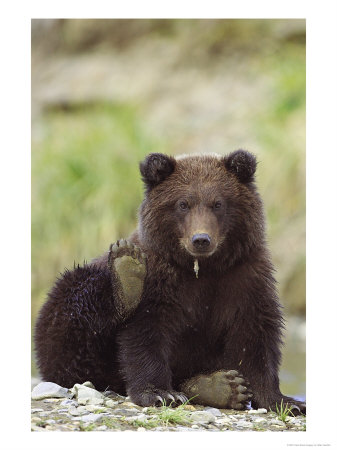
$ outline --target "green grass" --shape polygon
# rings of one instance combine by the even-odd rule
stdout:
[[[120,427],[119,423],[119,419],[108,417],[104,417],[101,419],[100,426],[103,425],[107,426],[107,428],[112,429],[119,429]]]
[[[162,407],[158,408],[152,407],[148,408],[147,412],[151,417],[142,420],[138,419],[131,423],[135,426],[147,428],[154,428],[159,426],[166,427],[170,425],[186,425],[191,423],[189,411],[184,410],[184,406],[186,403],[179,406],[175,408],[168,406],[164,403]]]
[[[151,419],[137,419],[131,422],[131,425],[137,428],[140,427],[142,427],[146,429],[152,429],[157,427],[160,426],[160,422],[158,419],[154,418],[149,418]]]
[[[280,405],[276,404],[276,410],[277,418],[285,423],[286,423],[286,419],[290,416],[294,416],[294,415],[291,411],[291,406],[287,404],[284,404],[283,400],[282,398]]]
[[[190,422],[189,415],[190,417],[190,412],[183,409],[186,403],[174,408],[173,408],[164,404],[160,409],[153,409],[153,414],[156,414],[161,423],[165,426],[167,426],[170,424],[185,424]],[[151,414],[152,412],[152,408],[149,408],[148,412]]]
[[[97,426],[94,424],[85,424],[81,423],[79,426],[79,431],[95,431],[95,430]]]

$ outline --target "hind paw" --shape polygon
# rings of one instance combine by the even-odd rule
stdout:
[[[201,374],[186,381],[180,387],[189,398],[194,397],[192,401],[194,403],[221,408],[227,408],[241,410],[246,408],[252,396],[249,386],[249,384],[237,371],[233,370],[225,371],[226,370],[221,370],[208,375]]]

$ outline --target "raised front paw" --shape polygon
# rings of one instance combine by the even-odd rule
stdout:
[[[188,400],[184,393],[171,390],[165,390],[159,389],[152,387],[150,387],[140,392],[130,393],[131,400],[135,403],[141,406],[163,406],[164,404],[175,407],[188,401]]]
[[[249,386],[249,383],[235,370],[221,370],[208,375],[202,374],[194,377],[184,382],[180,387],[186,394],[189,398],[193,398],[193,403],[220,408],[228,408],[242,410],[246,408],[252,396]]]
[[[111,245],[109,253],[108,264],[111,274],[114,291],[115,303],[118,311],[122,317],[127,317],[139,304],[143,290],[144,279],[146,274],[146,255],[142,252],[140,248],[126,240],[122,239]]]

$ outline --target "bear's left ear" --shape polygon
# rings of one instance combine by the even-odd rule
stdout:
[[[236,175],[239,180],[243,183],[254,181],[254,176],[256,169],[256,157],[252,154],[244,150],[239,149],[235,151],[224,157],[224,164],[227,170],[231,172]]]
[[[172,157],[159,153],[150,153],[140,164],[140,170],[142,177],[142,179],[146,186],[149,191],[154,187],[159,184],[170,175],[175,170],[176,160]]]

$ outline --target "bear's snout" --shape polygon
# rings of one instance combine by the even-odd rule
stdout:
[[[193,235],[191,240],[193,245],[196,250],[201,251],[208,251],[211,241],[211,239],[209,235],[205,233],[202,233]]]

